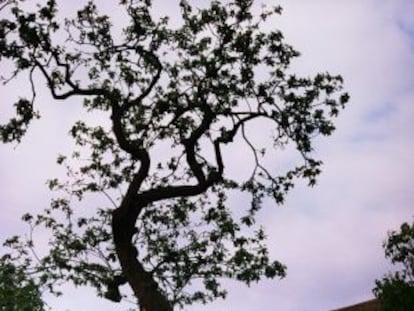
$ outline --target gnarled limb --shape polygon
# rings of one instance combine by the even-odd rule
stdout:
[[[112,226],[114,243],[116,248],[117,255],[124,274],[134,293],[138,299],[140,310],[145,311],[172,311],[173,307],[167,299],[165,295],[161,292],[158,285],[151,274],[145,270],[143,266],[137,259],[137,251],[132,242],[132,237],[135,231],[135,219],[127,212],[129,208],[117,208],[112,214]]]

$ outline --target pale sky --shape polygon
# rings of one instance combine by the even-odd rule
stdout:
[[[342,74],[345,80],[345,88],[351,95],[350,102],[337,121],[337,130],[330,138],[316,141],[316,155],[324,161],[323,172],[316,187],[310,188],[300,185],[290,193],[284,206],[279,208],[268,201],[259,218],[267,229],[271,253],[288,267],[286,279],[267,281],[248,287],[236,282],[228,282],[229,297],[206,306],[196,305],[185,309],[189,311],[326,311],[370,299],[375,279],[381,277],[390,267],[384,257],[382,245],[388,230],[397,229],[400,223],[412,220],[414,196],[412,176],[414,169],[414,16],[414,0],[286,0],[277,2],[284,8],[283,14],[272,26],[282,30],[288,42],[303,54],[291,68],[299,73],[310,74],[320,71]],[[27,211],[38,211],[47,206],[51,196],[45,184],[45,180],[58,174],[55,160],[57,153],[70,150],[69,141],[65,136],[73,120],[82,115],[76,108],[77,102],[54,103],[46,93],[41,93],[37,99],[43,118],[33,125],[24,141],[18,146],[0,145],[0,204],[2,211],[0,222],[0,240],[14,234],[24,234],[26,227],[20,221],[20,215]],[[95,297],[93,291],[82,288],[76,290],[68,289],[67,294],[58,298],[46,297],[54,311],[113,310],[126,310],[128,305],[121,306]],[[26,92],[16,82],[13,87],[1,88],[3,106],[7,106],[12,99]]]

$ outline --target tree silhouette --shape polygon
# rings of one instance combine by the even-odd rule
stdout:
[[[121,285],[129,283],[142,311],[164,311],[196,302],[205,303],[226,294],[220,283],[223,278],[233,278],[249,284],[264,278],[284,277],[285,266],[269,258],[264,231],[254,221],[265,197],[270,197],[280,205],[297,178],[305,178],[313,186],[322,163],[312,157],[312,139],[318,135],[329,135],[334,131],[333,119],[348,100],[347,93],[340,93],[343,78],[324,73],[311,77],[301,77],[289,72],[289,63],[300,54],[283,41],[283,34],[278,30],[265,31],[263,25],[282,11],[280,7],[263,8],[256,14],[250,0],[235,0],[225,4],[220,1],[211,1],[206,9],[196,9],[186,0],[179,1],[181,15],[179,24],[171,27],[168,17],[155,18],[150,0],[120,0],[126,19],[116,20],[100,13],[92,0],[72,18],[59,18],[57,1],[50,0],[29,10],[23,1],[10,0],[0,3],[4,17],[0,22],[0,61],[13,61],[14,70],[9,77],[3,77],[4,83],[26,74],[33,93],[33,98],[20,98],[15,105],[16,116],[0,127],[0,139],[6,143],[21,140],[32,120],[40,117],[41,103],[35,103],[36,90],[40,87],[33,76],[41,74],[54,100],[61,101],[74,97],[82,99],[83,108],[92,113],[103,111],[110,121],[94,127],[81,119],[69,130],[77,146],[71,156],[58,156],[58,163],[67,168],[68,180],[50,179],[48,187],[61,193],[41,215],[26,214],[23,218],[33,228],[43,226],[51,231],[50,246],[47,255],[30,257],[27,250],[33,248],[32,240],[12,239],[6,242],[20,257],[32,263],[42,285],[53,291],[57,283],[70,281],[75,284],[94,286],[100,295],[117,302],[122,301]],[[278,171],[269,162],[270,157],[288,145],[294,145],[300,158],[298,164],[285,172]],[[98,207],[92,215],[84,216],[73,206],[92,193],[103,193],[113,205]],[[240,161],[243,166],[251,167],[251,174],[245,178],[233,178],[225,169],[229,161]],[[246,207],[231,206],[226,198],[236,192],[251,197]],[[264,134],[252,130],[252,125],[265,125],[270,131],[268,145],[259,146],[258,139]],[[244,145],[241,158],[229,157],[229,149],[234,143]],[[245,162],[245,154],[253,154],[252,163]],[[122,35],[115,35],[114,26],[122,29]]]
[[[45,306],[41,298],[41,293],[38,286],[32,278],[28,275],[24,265],[16,266],[13,262],[13,258],[6,255],[0,258],[0,310],[9,311],[43,311]]]
[[[381,304],[381,310],[386,311],[408,311],[412,309],[414,305],[414,221],[412,224],[404,223],[400,226],[400,230],[390,232],[387,240],[384,244],[385,256],[390,259],[392,264],[396,265],[400,271],[396,271],[385,276],[381,279],[376,281],[376,286],[373,291],[375,295],[379,300]]]

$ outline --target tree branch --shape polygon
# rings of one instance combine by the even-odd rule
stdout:
[[[56,94],[55,84],[43,64],[38,61],[34,59],[35,66],[39,68],[46,80],[52,95],[54,99],[59,100],[63,100],[73,96],[107,96],[111,94],[103,89],[99,88],[83,89],[76,86],[70,79],[70,83],[67,82],[68,77],[66,75],[65,80],[72,89],[71,90],[61,94]]]
[[[151,51],[147,51],[142,48],[143,47],[136,46],[134,49],[136,50],[138,54],[142,55],[145,58],[150,59],[153,61],[153,65],[157,66],[157,71],[155,75],[152,79],[150,84],[149,85],[139,96],[123,105],[122,108],[123,111],[127,111],[129,109],[133,106],[140,104],[143,99],[148,96],[160,78],[163,67],[157,56]]]
[[[135,195],[138,191],[142,183],[148,175],[150,164],[150,159],[148,151],[136,144],[134,144],[127,139],[125,135],[122,123],[122,117],[123,113],[117,102],[112,102],[112,116],[111,116],[113,127],[113,131],[120,147],[123,150],[131,155],[133,159],[140,161],[140,167],[139,172],[135,174],[133,179],[127,190],[126,198],[129,200],[134,198]]]

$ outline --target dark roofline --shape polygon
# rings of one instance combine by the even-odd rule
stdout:
[[[350,306],[338,309],[330,310],[333,311],[380,311],[380,307],[379,302],[377,299],[373,299],[368,301],[360,303]]]

